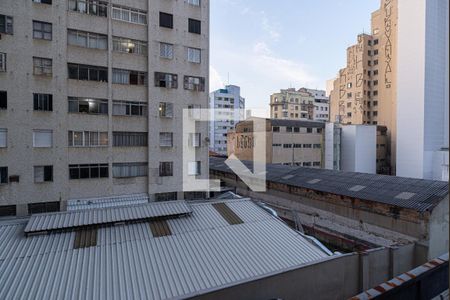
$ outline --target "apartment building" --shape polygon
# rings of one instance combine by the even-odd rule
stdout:
[[[272,94],[270,100],[270,111],[272,119],[295,120],[304,120],[327,121],[329,120],[329,99],[326,95],[326,91],[303,88],[297,90],[293,88],[279,90],[281,92]]]
[[[308,167],[319,168],[323,167],[324,155],[324,134],[325,122],[266,119],[266,125],[265,129],[266,135],[266,163],[293,165]],[[253,152],[255,144],[254,141],[254,124],[252,120],[258,118],[251,118],[236,124],[235,130],[228,132],[228,155],[234,154],[239,160],[254,160]]]
[[[227,134],[229,130],[233,130],[236,123],[245,119],[245,99],[241,95],[240,87],[235,85],[228,85],[224,88],[211,92],[209,98],[209,108],[218,110],[215,112],[211,112],[211,121],[209,125],[210,142],[209,149],[214,152],[223,155],[227,155]],[[228,114],[230,118],[223,118],[222,114]],[[235,110],[229,112],[219,110]]]
[[[208,175],[208,148],[201,143],[197,145],[197,161],[184,164],[196,166],[194,171],[182,163],[182,109],[206,108],[208,104],[209,26],[209,0],[168,1],[164,0],[147,1],[141,0],[118,1],[68,0],[61,1],[43,0],[26,1],[2,0],[0,5],[0,215],[23,215],[40,212],[65,210],[67,200],[118,195],[147,193],[151,200],[191,199],[199,193],[183,193],[183,171],[189,170],[189,175],[205,179]],[[199,140],[208,135],[208,125],[198,125]]]

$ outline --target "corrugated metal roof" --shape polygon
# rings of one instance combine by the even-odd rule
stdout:
[[[24,231],[26,233],[38,232],[71,228],[83,226],[87,226],[137,220],[186,214],[193,212],[184,200],[174,201],[164,203],[158,202],[122,207],[111,207],[99,209],[80,210],[76,211],[41,214],[32,215]]]
[[[392,205],[421,211],[432,210],[448,193],[448,182],[408,178],[392,176],[351,172],[343,172],[331,170],[309,168],[294,166],[284,166],[272,164],[267,164],[266,169],[267,173],[266,180],[277,183],[340,195]],[[225,159],[221,158],[210,158],[210,169],[227,173],[235,173],[224,164]],[[254,162],[244,161],[243,163],[248,167],[252,166]],[[354,186],[364,186],[365,188],[358,190]]]
[[[101,208],[132,205],[139,204],[144,204],[149,202],[149,198],[148,194],[134,194],[132,195],[123,195],[107,197],[98,198],[76,199],[71,199],[67,201],[67,211],[90,209],[97,208]]]
[[[191,203],[192,215],[167,220],[172,235],[154,238],[147,222],[98,228],[96,247],[73,249],[74,232],[63,232],[26,237],[22,233],[25,222],[15,222],[0,223],[0,299],[142,299],[177,299],[186,298],[286,271],[328,257],[325,253],[278,219],[272,216],[248,199],[224,201],[245,223],[230,226],[210,203]]]

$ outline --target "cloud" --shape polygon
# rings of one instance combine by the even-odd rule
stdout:
[[[261,26],[265,33],[268,34],[270,38],[274,41],[278,41],[281,36],[281,35],[278,29],[279,26],[269,20],[265,11],[259,11],[259,16],[261,20]]]
[[[210,92],[211,92],[224,87],[224,82],[222,78],[216,69],[211,65],[210,66],[210,78],[209,86]]]

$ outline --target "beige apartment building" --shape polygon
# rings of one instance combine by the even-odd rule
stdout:
[[[390,173],[395,174],[396,132],[396,63],[397,35],[397,19],[398,13],[397,0],[382,0],[380,9],[372,13],[371,26],[371,34],[359,34],[357,43],[347,49],[347,66],[340,70],[334,82],[330,98],[330,121],[345,124],[363,124],[382,125],[387,127],[388,144],[386,146],[387,159],[385,168],[390,168]]]
[[[204,194],[195,192],[183,193],[183,170],[189,169],[189,176],[208,178],[208,145],[202,141],[208,136],[207,124],[199,124],[195,137],[196,161],[183,163],[182,109],[206,108],[208,104],[209,50],[209,0],[153,0],[114,0],[104,1],[82,0],[34,0],[27,1],[1,0],[0,8],[0,216],[64,210],[68,200],[147,193],[151,200],[192,199]]]
[[[266,119],[266,125],[265,129],[266,135],[266,163],[277,164],[293,165],[318,168],[322,168],[324,163],[324,137],[325,123],[321,122],[309,121]],[[227,143],[228,156],[234,154],[239,160],[254,160],[253,152],[254,150],[254,130],[252,118],[251,118],[236,124],[235,130],[228,132]]]
[[[270,107],[271,119],[296,120],[312,120],[314,115],[314,96],[304,89],[297,90],[294,88],[287,89],[282,89],[279,93],[275,93],[270,96]]]

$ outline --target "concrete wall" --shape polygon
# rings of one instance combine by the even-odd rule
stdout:
[[[356,125],[342,125],[341,152],[341,166],[342,171],[369,173],[376,174],[376,143],[377,139],[376,132],[376,126]]]
[[[286,300],[295,299],[345,299],[351,297],[368,288],[373,287],[389,279],[394,276],[410,270],[413,266],[409,263],[410,257],[406,255],[397,255],[390,261],[390,250],[385,248],[381,248],[361,253],[354,253],[338,256],[279,274],[238,285],[195,297],[195,299],[245,299],[250,300],[255,299],[282,299]]]
[[[441,255],[448,252],[449,246],[449,198],[447,195],[447,198],[443,200],[434,208],[430,218],[429,231],[429,248],[428,259],[432,259]]]

